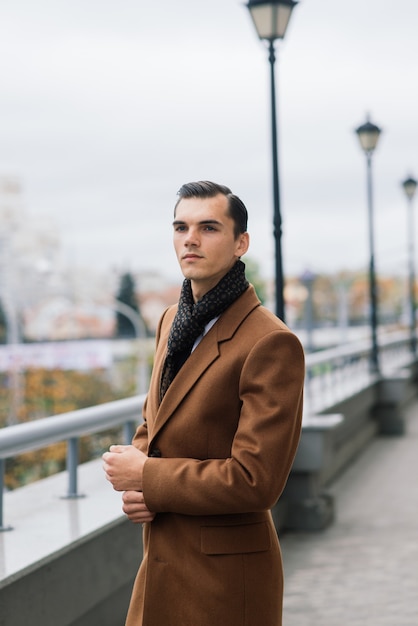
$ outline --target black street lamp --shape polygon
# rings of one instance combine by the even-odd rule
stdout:
[[[268,42],[271,84],[271,120],[272,142],[273,191],[274,213],[275,265],[275,306],[277,316],[283,320],[285,316],[284,305],[284,284],[282,260],[281,239],[282,232],[281,228],[280,193],[279,178],[276,111],[275,78],[275,39],[283,39],[289,22],[292,11],[297,2],[293,0],[250,0],[247,4],[259,38]]]
[[[415,285],[415,272],[414,249],[414,227],[413,200],[417,186],[417,182],[413,177],[409,177],[403,181],[402,185],[408,201],[408,245],[409,253],[408,257],[409,271],[409,288],[410,310],[410,345],[412,354],[416,356],[417,349],[416,326],[416,308]]]
[[[373,197],[372,174],[372,156],[377,145],[381,131],[382,130],[367,119],[366,123],[356,129],[360,144],[366,156],[367,164],[367,187],[368,209],[369,231],[370,258],[369,273],[370,305],[370,309],[372,340],[371,367],[372,373],[380,374],[379,361],[379,356],[377,340],[377,333],[378,319],[377,310],[378,306],[377,301],[377,289],[374,256],[374,237],[373,214]]]

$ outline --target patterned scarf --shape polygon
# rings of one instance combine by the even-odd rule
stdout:
[[[219,281],[217,285],[202,297],[198,302],[194,304],[190,280],[184,280],[176,314],[169,334],[166,359],[164,365],[160,385],[160,401],[162,399],[172,381],[190,354],[196,339],[202,334],[207,323],[225,311],[247,288],[249,284],[245,276],[245,265],[242,261],[238,260],[228,273]]]

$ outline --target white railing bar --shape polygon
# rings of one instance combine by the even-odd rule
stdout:
[[[12,457],[27,451],[38,449],[53,443],[84,435],[102,431],[117,425],[133,421],[137,423],[141,423],[141,412],[145,395],[132,397],[61,414],[7,427],[0,429],[0,458],[3,459]]]

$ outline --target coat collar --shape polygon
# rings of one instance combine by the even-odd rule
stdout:
[[[205,371],[219,356],[219,344],[231,339],[242,322],[260,303],[252,284],[246,291],[223,313],[201,342],[189,357],[178,373],[168,389],[159,407],[158,403],[159,385],[163,363],[165,358],[165,349],[172,321],[176,311],[176,306],[167,312],[161,333],[161,339],[164,349],[157,352],[152,381],[149,394],[148,407],[150,413],[148,417],[149,445],[175,411],[185,395],[190,391]]]

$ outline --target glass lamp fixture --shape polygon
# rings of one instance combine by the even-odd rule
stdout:
[[[367,119],[366,123],[358,127],[356,130],[362,150],[367,154],[373,153],[377,145],[380,135],[382,131],[379,127],[372,123]]]
[[[411,177],[409,177],[403,181],[402,185],[406,195],[410,201],[414,197],[417,185],[418,184],[416,180],[410,176]]]
[[[264,0],[250,0],[247,4],[258,35],[260,39],[265,39],[271,41],[278,39],[283,39],[285,35],[292,11],[297,2],[293,0],[277,0],[268,2]]]

